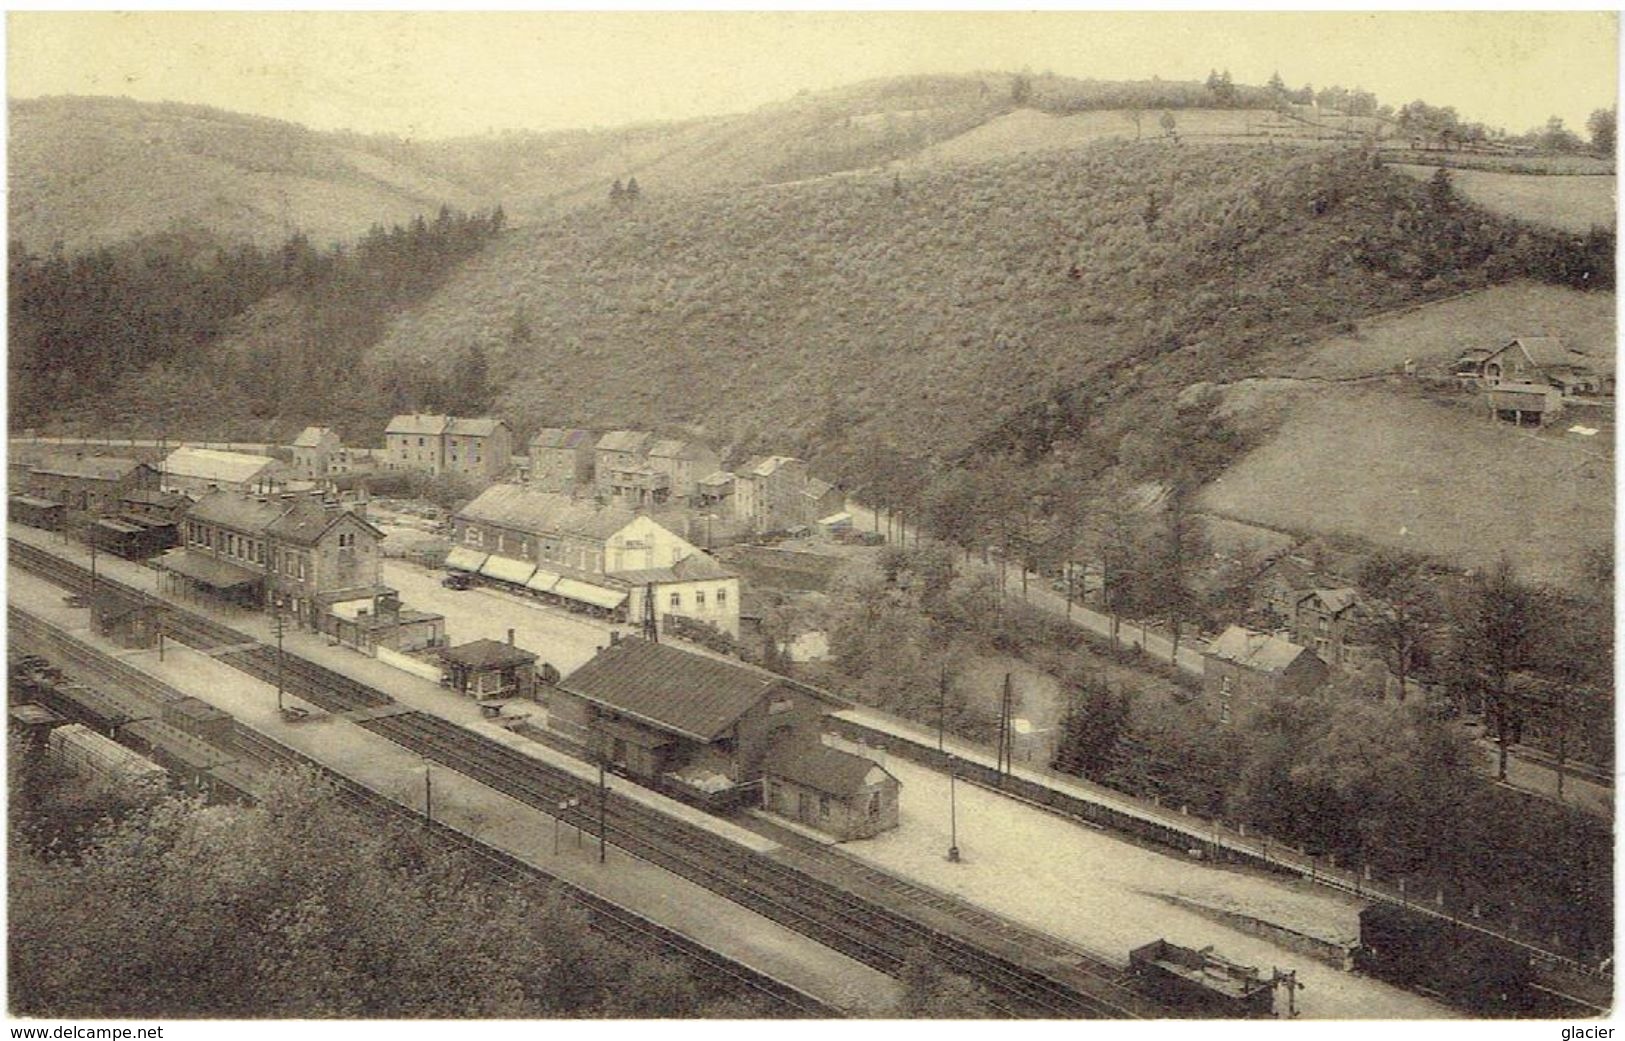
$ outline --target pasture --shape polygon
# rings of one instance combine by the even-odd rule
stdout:
[[[1301,378],[1338,379],[1400,370],[1408,359],[1415,362],[1420,373],[1443,371],[1468,347],[1497,347],[1518,336],[1555,335],[1574,348],[1602,358],[1612,356],[1616,337],[1614,292],[1584,293],[1562,287],[1517,281],[1360,321],[1354,332],[1330,334],[1308,345],[1279,347],[1260,367],[1262,371]]]
[[[1203,491],[1200,508],[1239,520],[1311,534],[1350,536],[1383,546],[1429,554],[1463,568],[1491,567],[1503,552],[1526,580],[1562,583],[1572,581],[1583,547],[1613,538],[1612,421],[1590,412],[1569,412],[1540,434],[1495,423],[1466,403],[1441,403],[1386,386],[1325,388],[1300,398],[1272,440],[1245,456]],[[1577,422],[1600,431],[1587,438],[1568,431]]]
[[[1616,199],[1617,175],[1570,176],[1554,175],[1527,175],[1480,170],[1452,169],[1449,174],[1458,191],[1469,200],[1498,214],[1546,227],[1582,234],[1595,225],[1614,229],[1617,215]],[[1421,180],[1431,179],[1437,167],[1396,164],[1391,168]]]

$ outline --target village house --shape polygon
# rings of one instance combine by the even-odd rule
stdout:
[[[169,454],[162,463],[160,486],[162,490],[186,494],[196,499],[215,491],[229,491],[241,493],[271,491],[282,487],[286,478],[286,466],[269,456],[221,450],[198,448],[183,445]]]
[[[329,473],[330,461],[342,446],[339,436],[331,428],[312,426],[307,426],[291,444],[292,461],[291,474],[296,479],[315,481],[325,480]]]
[[[669,615],[705,622],[732,636],[738,636],[739,579],[698,548],[649,517],[615,507],[513,484],[494,484],[453,516],[453,547],[445,566],[526,590],[549,602],[560,602],[611,618],[636,621],[642,618],[644,595],[653,592],[657,622]]]
[[[802,460],[791,457],[772,456],[751,458],[733,474],[733,515],[753,531],[779,531],[811,525],[844,509],[844,495],[831,484],[811,476]]]
[[[735,662],[721,660],[635,637],[617,639],[548,692],[549,724],[566,737],[593,750],[616,769],[638,779],[671,787],[705,800],[759,801],[756,783],[761,780],[773,745],[799,732],[820,734],[823,715],[844,706],[838,698],[787,678]]]
[[[650,467],[664,474],[672,497],[686,504],[692,504],[698,501],[701,480],[718,470],[721,457],[708,446],[696,441],[666,439],[655,441],[648,449],[647,462]]]
[[[1350,649],[1346,642],[1350,628],[1356,616],[1358,600],[1356,590],[1348,587],[1335,588],[1316,588],[1303,591],[1296,595],[1291,614],[1290,634],[1294,642],[1310,649],[1326,664],[1335,666],[1349,663]]]
[[[815,829],[842,841],[871,837],[899,826],[899,781],[882,766],[870,759],[825,745],[816,734],[792,735],[773,746],[764,766],[762,807],[770,812]]]
[[[617,430],[606,433],[599,438],[594,447],[594,473],[596,496],[607,503],[614,498],[612,480],[619,473],[624,478],[646,468],[647,452],[653,438],[651,434],[639,431]]]
[[[512,432],[503,420],[488,418],[463,418],[434,414],[395,415],[386,427],[383,467],[391,472],[416,471],[437,476],[450,473],[494,480],[505,477],[511,464]]]
[[[77,453],[59,453],[46,456],[29,469],[27,489],[30,498],[63,504],[67,510],[100,515],[119,512],[122,498],[132,492],[158,489],[159,474],[145,463],[126,458],[81,455]]]
[[[1230,625],[1204,652],[1203,693],[1210,716],[1223,724],[1234,722],[1280,697],[1308,694],[1324,683],[1329,674],[1326,664],[1308,649],[1281,637]]]
[[[594,488],[594,466],[595,438],[591,431],[578,428],[542,428],[530,441],[529,481],[537,490],[573,496]]]

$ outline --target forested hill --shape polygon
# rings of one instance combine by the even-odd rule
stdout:
[[[466,209],[495,203],[476,190],[432,170],[422,157],[402,149],[389,150],[386,140],[313,131],[295,124],[192,105],[140,103],[122,98],[53,97],[9,102],[8,206],[10,239],[43,254],[59,244],[68,254],[154,234],[181,234],[229,244],[248,242],[274,247],[296,229],[320,247],[358,238],[375,224],[406,223],[419,214],[433,214],[443,205]]]
[[[895,176],[878,173],[669,199],[649,188],[635,205],[599,204],[504,236],[423,305],[402,316],[372,359],[384,382],[399,386],[477,346],[489,360],[501,410],[522,424],[683,425],[740,448],[773,448],[848,463],[879,445],[918,459],[955,456],[974,444],[1051,437],[1030,416],[1035,401],[1087,402],[1093,392],[1164,402],[1187,383],[1244,371],[1253,349],[1401,304],[1531,272],[1552,278],[1555,240],[1470,209],[1447,189],[1397,176],[1358,151],[1247,146],[1202,148],[1160,143],[1118,145]]]

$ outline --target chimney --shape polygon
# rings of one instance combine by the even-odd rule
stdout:
[[[615,646],[618,645],[621,639],[621,633],[617,630],[612,630],[610,634],[611,640],[611,646]]]
[[[515,631],[512,627],[507,630],[507,643],[512,647],[515,643]]]

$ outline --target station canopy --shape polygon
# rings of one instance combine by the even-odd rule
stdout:
[[[530,579],[536,570],[535,565],[527,562],[493,554],[479,567],[479,573],[488,577],[524,586]]]
[[[262,574],[210,557],[199,555],[186,550],[177,550],[165,554],[159,561],[160,567],[217,589],[225,590],[252,584],[261,580]]]
[[[613,590],[568,578],[560,578],[552,591],[554,594],[606,610],[616,608],[626,601],[628,595],[625,591]]]
[[[445,561],[445,566],[450,569],[460,570],[470,572],[478,572],[488,556],[486,553],[466,547],[459,546],[451,549]]]

